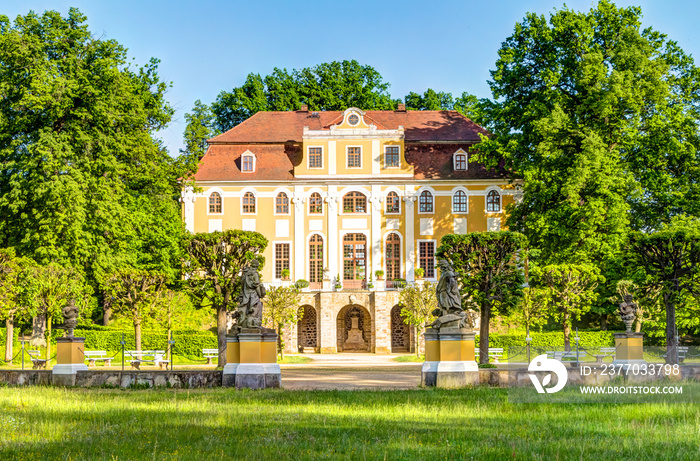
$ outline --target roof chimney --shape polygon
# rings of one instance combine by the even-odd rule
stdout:
[[[396,113],[397,112],[406,112],[406,108],[404,103],[399,103],[397,107]]]
[[[302,104],[300,110],[300,112],[308,112],[308,105],[306,104]]]

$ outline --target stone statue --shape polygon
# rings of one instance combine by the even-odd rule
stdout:
[[[253,260],[250,265],[244,268],[242,274],[242,284],[241,293],[238,299],[238,306],[232,317],[236,322],[233,327],[239,329],[262,328],[262,314],[263,304],[261,300],[266,294],[265,288],[260,281],[258,273],[259,261]]]
[[[636,318],[638,308],[638,304],[633,301],[633,296],[629,294],[623,296],[623,302],[619,306],[619,313],[622,320],[625,324],[627,333],[632,333],[632,326]]]
[[[74,336],[74,329],[76,326],[78,321],[79,309],[75,305],[75,300],[71,298],[66,306],[62,309],[64,320],[64,324],[65,328],[64,337],[73,338]]]
[[[450,263],[444,259],[440,259],[438,263],[441,273],[436,289],[436,293],[438,308],[431,313],[438,318],[432,323],[426,326],[433,328],[439,329],[443,327],[474,328],[474,317],[471,311],[465,312],[462,306],[462,301],[458,283],[454,269]]]

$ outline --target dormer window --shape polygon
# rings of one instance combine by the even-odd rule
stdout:
[[[453,159],[453,165],[455,171],[466,171],[468,168],[467,157],[467,153],[460,149],[459,151],[454,154]]]
[[[254,154],[248,152],[242,155],[242,172],[247,172],[251,173],[255,171],[255,158]]]

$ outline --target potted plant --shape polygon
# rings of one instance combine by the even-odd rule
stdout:
[[[419,268],[415,269],[415,274],[417,278],[422,279],[425,273],[425,270],[422,268]]]
[[[287,280],[289,280],[290,274],[290,270],[288,269],[283,269],[281,272],[282,279]]]
[[[378,280],[382,280],[385,274],[383,270],[378,270],[374,272],[377,279]]]
[[[367,280],[367,287],[368,289],[372,289],[374,288],[374,284],[370,275],[368,282]]]
[[[302,279],[300,279],[295,282],[296,287],[301,289],[309,287],[310,283],[309,281]]]
[[[335,279],[335,285],[336,290],[342,289],[342,283],[341,283],[339,274],[338,274]]]
[[[395,288],[405,288],[406,286],[406,280],[401,278],[397,278],[393,280]]]

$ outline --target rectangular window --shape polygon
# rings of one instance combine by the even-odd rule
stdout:
[[[248,172],[252,172],[254,168],[254,160],[252,156],[246,155],[248,156],[243,156],[242,167],[242,171]]]
[[[347,147],[347,168],[357,168],[361,167],[361,147]]]
[[[276,243],[275,246],[275,278],[279,279],[282,278],[282,272],[285,270],[289,270],[290,266],[290,243]]]
[[[419,244],[419,267],[423,268],[425,273],[424,274],[425,278],[435,278],[435,242],[431,241],[420,241]]]
[[[322,147],[309,147],[309,163],[308,168],[323,168],[322,153]]]
[[[391,168],[400,166],[399,150],[399,146],[387,146],[385,153],[385,168]]]

